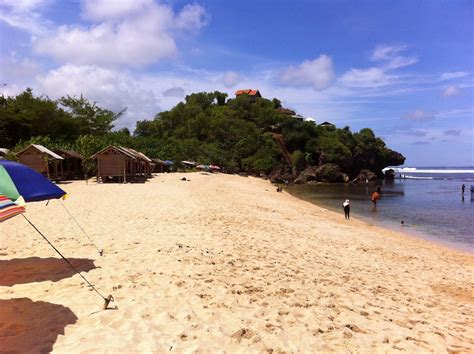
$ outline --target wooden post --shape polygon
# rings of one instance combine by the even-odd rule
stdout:
[[[123,183],[126,183],[126,159],[124,159],[124,172],[123,179]]]

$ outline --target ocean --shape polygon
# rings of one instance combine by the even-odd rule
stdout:
[[[286,191],[300,198],[341,213],[341,220],[345,220],[342,205],[344,199],[351,199],[351,215],[375,224],[407,233],[465,251],[474,253],[474,191],[471,198],[471,184],[474,188],[474,167],[459,167],[453,168],[435,167],[407,168],[394,168],[397,178],[392,181],[371,182],[362,184],[332,184],[298,185],[290,186]],[[380,185],[382,193],[376,207],[371,204],[370,196]],[[461,185],[465,183],[465,194],[461,193]]]

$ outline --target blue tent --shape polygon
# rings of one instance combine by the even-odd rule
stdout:
[[[26,166],[18,163],[6,160],[0,160],[0,193],[13,200],[17,200],[21,196],[27,202],[40,201],[52,199],[58,199],[64,196],[66,192],[54,184],[41,174]]]

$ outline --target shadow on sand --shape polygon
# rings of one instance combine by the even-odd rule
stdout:
[[[64,330],[67,325],[74,324],[78,319],[70,309],[61,305],[40,301],[34,302],[28,298],[15,298],[17,299],[0,300],[0,351],[8,353],[48,353],[52,351],[53,346],[57,339],[58,335],[64,335]]]
[[[46,258],[33,257],[29,258],[22,258],[7,260],[0,260],[0,286],[12,286],[17,284],[21,284],[46,281],[51,281],[55,282],[72,276],[76,274],[74,270],[66,263],[62,259],[56,258]],[[87,272],[96,268],[93,259],[67,258],[80,272]]]

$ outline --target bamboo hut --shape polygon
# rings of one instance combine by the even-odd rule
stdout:
[[[152,171],[152,167],[153,161],[144,154],[143,153],[130,148],[123,148],[135,155],[137,159],[136,162],[136,173],[141,176],[143,177],[147,177],[151,176]]]
[[[84,177],[84,173],[82,164],[82,160],[83,160],[81,155],[75,151],[63,149],[54,149],[53,151],[58,155],[62,157],[60,172],[61,170],[61,178],[65,180],[78,179]]]
[[[120,182],[125,183],[147,178],[151,173],[151,168],[152,160],[142,153],[132,149],[118,146],[109,146],[91,156],[91,159],[97,160],[97,178],[99,182],[105,182],[106,180],[116,178]]]
[[[61,179],[61,162],[65,159],[52,151],[41,145],[36,144],[32,144],[27,147],[16,154],[18,158],[20,163],[25,165],[33,169],[42,174],[51,180],[57,180]]]
[[[165,161],[157,158],[153,158],[152,160],[154,164],[154,168],[153,168],[152,172],[159,173],[169,172],[172,162],[170,161]]]

